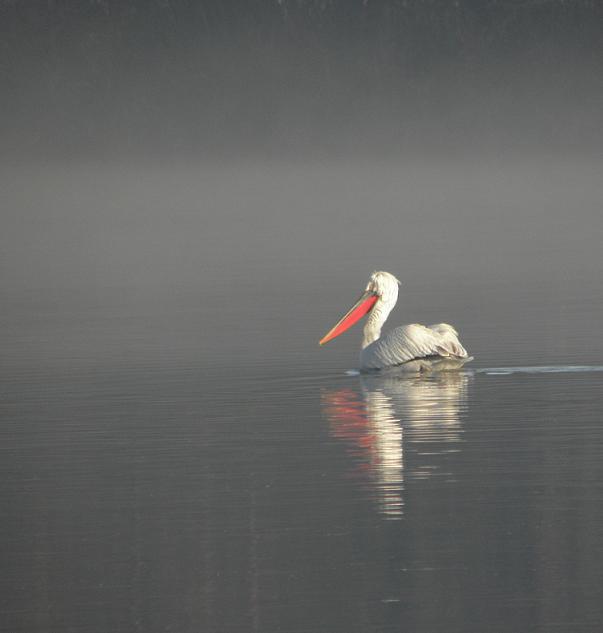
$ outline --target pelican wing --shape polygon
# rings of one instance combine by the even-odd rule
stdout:
[[[376,369],[403,364],[416,359],[437,356],[445,358],[467,358],[467,352],[459,341],[457,332],[453,327],[444,323],[428,327],[418,324],[413,324],[397,327],[366,347],[361,353],[361,366],[366,369]]]

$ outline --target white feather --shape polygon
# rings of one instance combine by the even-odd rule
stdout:
[[[378,299],[368,316],[365,327],[360,361],[362,369],[379,369],[399,365],[420,359],[434,358],[437,360],[447,359],[466,362],[471,360],[459,340],[457,330],[452,326],[445,323],[436,324],[429,327],[418,324],[412,324],[398,327],[381,336],[381,329],[397,301],[399,282],[392,274],[380,271],[372,274],[366,289],[378,295]]]

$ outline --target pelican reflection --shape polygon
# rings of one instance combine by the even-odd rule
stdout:
[[[470,375],[457,372],[444,372],[428,376],[414,376],[390,374],[361,375],[358,386],[323,392],[322,408],[329,425],[331,435],[343,441],[355,462],[353,473],[369,486],[376,499],[381,513],[388,518],[401,518],[404,513],[404,488],[412,480],[429,478],[438,475],[452,479],[452,474],[446,467],[446,455],[458,451],[462,437],[461,417],[466,404],[467,392]]]

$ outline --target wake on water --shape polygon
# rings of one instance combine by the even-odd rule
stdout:
[[[603,372],[603,366],[573,365],[560,365],[558,366],[538,366],[516,367],[480,368],[474,369],[472,373],[483,373],[489,375],[507,375],[519,373],[535,374],[548,373],[569,373],[592,372]]]

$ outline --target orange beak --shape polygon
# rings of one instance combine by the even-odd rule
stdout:
[[[378,296],[371,292],[365,291],[359,299],[353,306],[341,319],[321,340],[319,344],[322,345],[341,334],[348,329],[368,313],[377,301]]]

